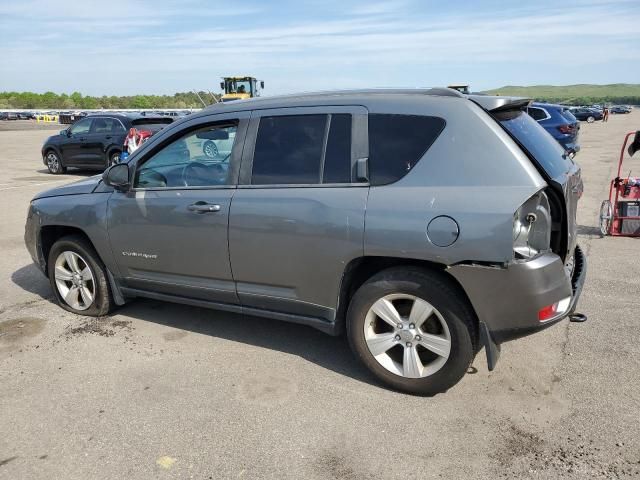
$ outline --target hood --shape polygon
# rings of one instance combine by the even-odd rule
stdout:
[[[42,198],[60,196],[92,193],[101,181],[101,174],[85,179],[38,193],[33,200]]]

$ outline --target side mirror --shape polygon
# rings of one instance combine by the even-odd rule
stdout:
[[[124,191],[128,189],[130,185],[129,176],[129,169],[128,164],[119,163],[112,166],[105,170],[102,176],[102,179],[105,184],[114,188],[120,191]]]
[[[264,86],[264,81],[262,81],[261,80],[260,85],[262,89],[266,88]]]
[[[225,91],[224,90],[225,88],[225,84],[224,82],[220,82],[220,86],[221,90]]]
[[[64,129],[60,131],[59,134],[63,136],[67,136],[68,130],[66,129]]]
[[[630,156],[632,156],[638,151],[640,151],[640,130],[636,132],[634,139],[630,146],[628,148],[628,152]]]

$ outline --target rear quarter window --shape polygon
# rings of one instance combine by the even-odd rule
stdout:
[[[446,123],[444,119],[438,117],[409,115],[385,114],[370,114],[368,118],[369,128],[369,172],[371,185],[384,185],[398,181],[411,171],[444,129]]]

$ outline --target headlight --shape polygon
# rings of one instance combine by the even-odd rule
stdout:
[[[551,219],[549,202],[545,193],[541,191],[528,200],[515,212],[513,222],[513,245],[514,255],[516,259],[528,259],[550,249],[551,227]]]

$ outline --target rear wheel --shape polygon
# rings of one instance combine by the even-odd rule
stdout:
[[[600,232],[603,237],[609,234],[613,215],[612,203],[608,199],[602,202],[600,210]]]
[[[428,396],[443,392],[457,383],[465,374],[474,357],[474,313],[449,280],[440,273],[412,268],[393,268],[381,272],[370,279],[356,292],[349,306],[347,317],[347,331],[352,350],[367,368],[380,380],[393,388],[410,393]]]
[[[45,158],[48,170],[52,174],[62,174],[66,172],[66,167],[64,167],[60,158],[56,152],[51,150],[46,153]]]
[[[218,151],[217,145],[212,141],[208,140],[204,143],[203,148],[203,152],[206,156],[210,158],[214,158],[218,156],[219,152]]]
[[[106,275],[106,270],[102,262],[93,248],[85,239],[79,236],[67,236],[55,242],[50,251],[48,261],[48,275],[56,298],[61,307],[71,312],[82,315],[95,316],[106,315],[111,309],[113,304]]]
[[[121,152],[117,151],[115,151],[110,153],[109,158],[109,162],[108,166],[111,166],[120,163]]]
[[[596,119],[592,116],[590,116],[587,118],[587,122],[589,123],[593,123],[595,120]]]

